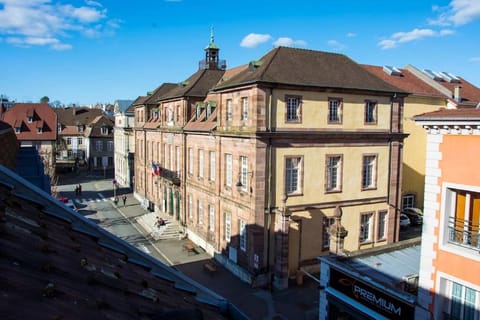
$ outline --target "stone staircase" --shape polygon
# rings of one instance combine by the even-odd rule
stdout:
[[[179,224],[176,220],[169,216],[165,216],[154,212],[150,212],[136,218],[137,223],[146,231],[151,235],[154,240],[179,239],[181,235],[181,229]],[[165,225],[157,227],[156,225],[157,217],[161,217],[165,220]]]

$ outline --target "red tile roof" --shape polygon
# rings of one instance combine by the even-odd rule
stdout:
[[[458,76],[460,82],[455,83],[444,81],[435,81],[438,83],[448,89],[452,92],[452,99],[455,87],[460,87],[460,96],[461,100],[459,104],[462,106],[469,106],[473,107],[480,104],[480,89],[464,79]]]
[[[476,121],[480,121],[480,108],[472,108],[450,109],[441,109],[436,111],[425,113],[418,115],[414,116],[414,120],[433,120],[431,121],[440,120],[455,120]]]
[[[222,313],[228,311],[228,302],[169,267],[102,229],[93,222],[70,209],[10,171],[0,167],[0,246],[1,250],[0,265],[0,309],[4,318],[15,319],[219,319],[227,319]]]
[[[3,114],[3,120],[15,128],[20,128],[20,133],[17,133],[17,139],[21,141],[30,141],[34,140],[49,141],[55,141],[57,138],[57,116],[53,109],[48,104],[36,103],[16,103]],[[41,135],[36,131],[40,124],[43,124]],[[30,123],[28,117],[32,117],[32,121]]]
[[[397,69],[401,71],[401,75],[390,75],[383,71],[383,66],[378,66],[362,64],[361,66],[370,72],[384,81],[405,91],[409,92],[414,95],[420,96],[437,97],[445,97],[443,94],[420,79],[407,70],[405,69]]]
[[[15,134],[12,127],[6,122],[0,121],[0,145],[3,150],[8,150],[8,152],[0,152],[0,164],[10,169],[14,167],[16,161],[16,157],[18,150],[19,145]]]

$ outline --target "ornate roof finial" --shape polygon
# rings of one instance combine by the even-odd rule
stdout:
[[[215,27],[211,26],[211,31],[210,40],[210,44],[213,44],[214,42],[214,28]]]

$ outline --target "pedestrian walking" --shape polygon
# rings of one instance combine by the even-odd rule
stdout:
[[[126,199],[127,199],[126,195],[123,195],[122,199],[123,201],[123,205],[125,208],[126,204]]]
[[[80,183],[78,186],[78,194],[81,195],[82,193],[82,187]]]

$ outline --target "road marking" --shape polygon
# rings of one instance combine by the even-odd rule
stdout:
[[[148,254],[152,253],[151,252],[145,245],[141,244],[140,245],[136,246],[143,251]]]

